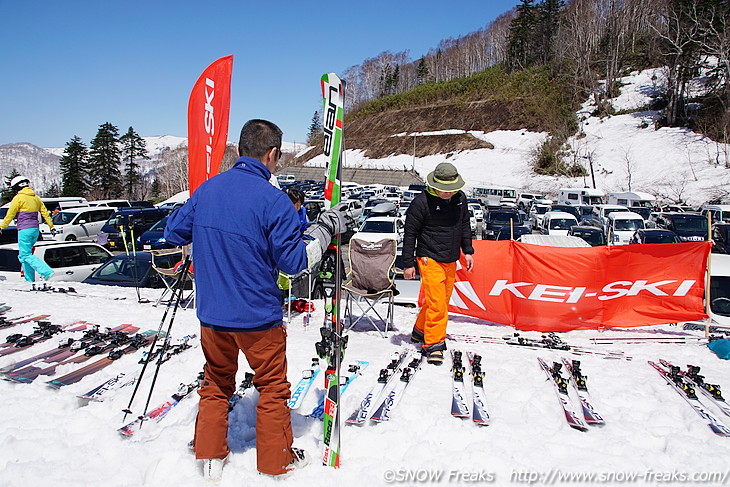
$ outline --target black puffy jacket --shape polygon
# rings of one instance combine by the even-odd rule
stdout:
[[[456,262],[460,257],[461,250],[466,254],[473,254],[472,241],[467,203],[465,194],[459,190],[447,201],[427,192],[423,192],[415,197],[407,211],[402,255],[404,268],[415,267],[415,257],[428,257],[443,263]]]

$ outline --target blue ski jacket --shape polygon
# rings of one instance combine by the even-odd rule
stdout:
[[[171,215],[167,222],[164,235],[168,243],[179,246],[193,243],[193,262],[195,273],[197,315],[202,325],[221,331],[260,331],[280,326],[282,322],[281,292],[276,284],[279,270],[291,275],[301,272],[307,265],[306,245],[301,236],[299,217],[288,196],[269,182],[271,173],[265,165],[253,158],[240,157],[231,169],[213,177],[202,184],[185,204]]]

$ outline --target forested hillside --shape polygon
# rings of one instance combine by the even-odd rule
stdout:
[[[454,129],[484,131],[521,128],[551,133],[544,157],[556,157],[563,141],[577,131],[576,108],[588,98],[593,98],[597,116],[614,114],[608,100],[619,94],[620,78],[635,69],[665,66],[664,84],[648,108],[664,110],[657,126],[688,126],[720,141],[728,141],[730,90],[730,40],[726,27],[730,12],[727,2],[716,0],[542,0],[525,0],[478,31],[453,39],[445,39],[419,59],[411,59],[408,52],[384,52],[340,73],[347,82],[347,148],[365,150],[370,158],[413,152],[412,141],[407,137],[391,137],[396,134]],[[419,139],[419,155],[482,147],[482,142],[465,135],[438,138],[438,144]],[[690,91],[690,81],[701,74],[704,85],[700,92]],[[317,143],[318,126],[313,122],[310,142]],[[300,164],[319,151],[314,149],[300,157]]]

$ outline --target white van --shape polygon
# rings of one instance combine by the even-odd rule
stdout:
[[[653,208],[656,202],[656,197],[648,193],[636,191],[638,192],[617,192],[609,193],[608,198],[608,204],[619,205],[625,206],[629,208],[638,207],[649,208]]]
[[[277,179],[280,184],[287,183],[292,183],[296,181],[296,177],[294,175],[290,174],[282,174],[277,176]]]
[[[40,224],[39,228],[44,240],[71,241],[94,241],[97,235],[108,219],[116,210],[117,208],[101,206],[99,207],[84,207],[72,208],[60,211],[52,217],[56,233],[55,237],[50,231],[48,226],[45,222]]]
[[[631,211],[619,211],[608,214],[607,219],[608,221],[606,231],[607,241],[609,245],[624,245],[629,244],[631,238],[637,230],[645,228],[644,220],[642,216]]]
[[[596,205],[604,203],[605,193],[600,190],[589,188],[560,188],[558,196],[558,204],[583,205]]]
[[[478,185],[471,188],[471,193],[474,198],[478,199],[483,206],[499,207],[500,206],[515,207],[517,200],[517,193],[516,188],[500,186]]]
[[[550,211],[545,213],[543,217],[540,229],[541,233],[545,235],[556,235],[567,236],[571,226],[578,225],[578,222],[576,217],[570,213],[557,211]]]
[[[711,213],[712,223],[723,222],[730,223],[730,205],[704,205],[701,210],[701,214],[705,216],[709,213]]]

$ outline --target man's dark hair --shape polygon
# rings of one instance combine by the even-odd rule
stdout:
[[[278,126],[271,122],[259,119],[253,119],[245,123],[241,131],[238,148],[240,156],[246,156],[261,160],[267,152],[272,148],[280,149],[282,140],[282,131]]]
[[[288,189],[287,188],[286,193],[289,197],[293,203],[300,202],[298,203],[304,204],[305,198],[305,193],[297,189]]]

